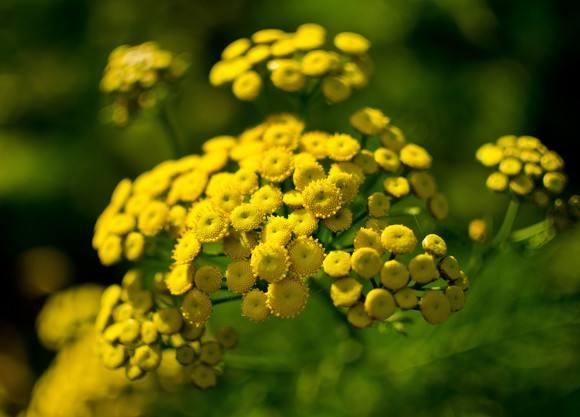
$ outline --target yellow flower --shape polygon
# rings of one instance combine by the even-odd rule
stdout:
[[[226,271],[226,283],[229,290],[235,293],[244,293],[249,291],[254,285],[256,281],[256,278],[252,272],[252,269],[249,262],[245,260],[238,260],[229,264]]]
[[[410,193],[410,185],[408,180],[404,177],[389,177],[384,180],[383,185],[386,192],[392,196],[396,198],[402,198]]]
[[[347,134],[335,134],[328,139],[326,143],[326,148],[328,156],[335,161],[349,161],[359,152],[360,148],[359,142],[351,136]]]
[[[530,194],[533,190],[535,185],[533,180],[529,177],[525,175],[519,175],[510,181],[510,190],[516,194],[521,195],[526,195]]]
[[[410,253],[414,251],[417,243],[417,240],[413,231],[409,228],[403,225],[390,225],[384,229],[381,235],[381,242],[386,250],[397,255]]]
[[[241,38],[232,42],[227,46],[226,46],[222,52],[221,57],[224,60],[228,60],[236,58],[244,54],[249,49],[251,45],[251,41],[246,38]]]
[[[391,205],[390,200],[384,193],[380,192],[375,192],[368,197],[368,206],[369,214],[374,217],[381,217],[389,215]]]
[[[269,282],[273,282],[281,280],[286,277],[289,267],[288,254],[286,249],[281,246],[268,243],[261,243],[253,249],[250,262],[252,271],[254,275]]]
[[[367,294],[364,305],[366,313],[374,319],[384,321],[393,315],[396,309],[394,298],[390,292],[381,288],[373,289]]]
[[[433,218],[437,220],[442,220],[447,218],[449,211],[449,207],[447,199],[444,195],[440,193],[436,193],[435,195],[428,200],[428,208]]]
[[[233,185],[244,195],[249,194],[256,190],[258,187],[258,177],[256,173],[250,170],[246,169],[239,169],[234,175],[233,179],[234,181]]]
[[[206,364],[215,366],[220,363],[223,359],[223,352],[222,348],[218,342],[214,341],[209,341],[207,342],[203,342],[200,347],[199,356],[200,361]]]
[[[264,213],[259,207],[254,204],[248,203],[244,203],[235,208],[230,215],[230,220],[234,229],[241,232],[247,232],[257,228],[260,226],[264,218]]]
[[[315,215],[311,211],[304,209],[300,209],[292,212],[288,217],[288,219],[293,228],[294,235],[303,236],[308,236],[312,234],[317,229],[318,225],[318,221]]]
[[[295,168],[293,175],[293,181],[295,186],[297,190],[302,190],[311,182],[315,180],[319,180],[325,178],[325,172],[323,167],[319,163],[313,162],[315,163],[305,163],[300,165]]]
[[[368,135],[376,135],[382,132],[390,122],[390,119],[386,116],[378,109],[366,107],[354,113],[350,118],[351,125],[357,130],[363,134]]]
[[[370,46],[370,41],[361,35],[356,33],[350,32],[342,32],[335,36],[334,41],[335,46],[340,50],[348,54],[356,55],[360,55],[364,54],[369,50]]]
[[[506,175],[510,176],[514,176],[518,175],[521,171],[523,167],[522,162],[518,159],[514,157],[509,157],[502,160],[499,165],[499,171]]]
[[[549,191],[555,194],[559,194],[563,192],[567,182],[567,178],[565,174],[558,172],[549,172],[544,175],[543,180],[544,187]]]
[[[504,174],[500,172],[495,172],[490,174],[486,182],[486,186],[491,190],[497,192],[502,192],[506,190],[508,186],[509,182],[508,177]]]
[[[418,302],[417,291],[411,288],[405,287],[395,293],[394,297],[397,304],[401,309],[405,310],[412,309],[417,306]]]
[[[264,29],[256,32],[252,35],[252,41],[259,44],[264,43],[271,43],[280,39],[282,39],[289,35],[285,32],[278,29]]]
[[[354,271],[358,273],[361,277],[370,279],[378,274],[382,265],[380,254],[375,250],[369,247],[364,247],[355,250],[352,255],[351,260],[351,266]]]
[[[321,47],[325,44],[326,31],[323,27],[317,24],[307,23],[308,24],[303,24],[298,27],[295,34],[294,43],[297,49],[302,50],[309,50]]]
[[[271,75],[271,80],[274,86],[286,92],[297,92],[303,88],[306,80],[301,70],[301,66],[299,62],[291,60],[279,60],[272,70]]]
[[[220,135],[207,140],[203,143],[202,148],[204,152],[209,153],[217,151],[221,151],[225,150],[228,151],[232,149],[236,145],[237,141],[236,137],[225,135]]]
[[[329,172],[329,177],[339,173],[346,173],[352,175],[353,179],[356,181],[359,186],[364,182],[365,176],[361,168],[355,164],[351,162],[338,162],[340,163],[335,163],[331,165]]]
[[[524,174],[530,177],[538,178],[539,177],[544,173],[544,170],[538,165],[534,163],[526,163],[524,166]]]
[[[273,43],[270,48],[271,54],[275,57],[284,57],[293,54],[297,49],[292,36],[286,38],[280,39]]]
[[[364,328],[370,326],[372,323],[372,318],[368,314],[365,309],[364,304],[360,303],[353,306],[348,310],[347,315],[347,320],[354,326],[358,328]]]
[[[304,207],[312,212],[317,218],[327,218],[333,216],[340,208],[342,204],[342,199],[340,191],[333,183],[328,180],[317,180],[309,183],[307,187],[303,190]]]
[[[326,256],[323,262],[323,268],[325,273],[332,277],[336,278],[345,276],[350,273],[351,266],[350,255],[348,252],[340,251],[330,251]]]
[[[416,282],[421,284],[425,284],[431,282],[439,277],[439,273],[437,269],[436,265],[432,256],[428,254],[420,254],[415,257],[410,261],[409,266],[409,271],[411,278]]]
[[[258,289],[253,289],[245,294],[242,301],[242,316],[254,321],[263,321],[270,315],[270,311],[267,305],[267,294]]]
[[[181,295],[185,293],[191,289],[193,285],[193,277],[194,269],[192,265],[175,265],[165,279],[165,283],[171,294],[176,295]]]
[[[353,278],[343,278],[332,282],[330,290],[330,295],[334,305],[337,307],[349,307],[355,304],[361,297],[363,285]]]
[[[428,234],[422,242],[422,246],[425,251],[429,254],[436,257],[444,257],[447,253],[447,245],[444,239],[437,235],[433,234]]]
[[[292,226],[290,222],[287,218],[275,216],[271,216],[267,221],[262,232],[262,241],[283,246],[289,242],[292,236]]]
[[[377,149],[374,153],[374,159],[377,164],[384,170],[388,172],[396,172],[400,167],[400,161],[398,156],[396,152],[390,149],[381,147]]]
[[[300,146],[302,150],[311,154],[317,159],[322,159],[327,156],[326,149],[326,143],[329,137],[328,133],[320,131],[313,131],[309,132],[303,133],[300,139]]]
[[[197,288],[209,294],[215,292],[221,288],[222,276],[221,272],[217,268],[213,266],[206,265],[201,267],[195,272],[194,279],[195,284]]]
[[[173,308],[163,308],[156,311],[153,316],[153,321],[159,333],[164,334],[172,334],[177,333],[181,329],[183,324],[183,320],[182,316],[177,309]]]
[[[542,168],[548,171],[553,171],[562,170],[564,167],[564,162],[562,158],[556,152],[550,151],[542,156],[540,161]]]
[[[264,153],[261,165],[260,173],[263,178],[273,182],[282,182],[292,174],[293,164],[293,154],[285,148],[272,148]]]
[[[503,151],[501,147],[491,143],[486,143],[477,150],[476,155],[477,160],[481,162],[484,166],[488,167],[492,167],[498,165],[502,160],[504,156]]]
[[[352,92],[351,87],[345,78],[340,77],[336,76],[327,76],[323,78],[322,85],[322,90],[323,94],[328,101],[332,103],[338,103],[344,101],[349,98]]]
[[[204,324],[210,317],[212,310],[212,304],[208,295],[198,289],[194,288],[185,294],[181,306],[181,311],[185,319],[194,324],[199,326]]]
[[[381,141],[383,145],[387,148],[392,150],[398,152],[406,145],[406,139],[401,129],[393,125],[389,125],[386,129],[381,135]]]
[[[201,245],[194,232],[190,231],[187,231],[179,238],[173,250],[172,255],[173,260],[178,264],[191,263],[199,253],[201,249]]]
[[[324,250],[322,246],[319,242],[311,237],[300,236],[291,242],[288,246],[288,253],[291,271],[301,277],[307,277],[316,274],[321,268],[324,258]]]
[[[343,204],[348,204],[352,202],[357,195],[359,188],[359,183],[352,174],[349,174],[345,172],[333,172],[328,176],[328,180],[336,186],[341,192],[342,200]]]
[[[301,65],[303,74],[312,77],[320,77],[324,75],[329,72],[332,66],[332,59],[330,55],[327,51],[321,50],[314,50],[306,53],[302,59]]]
[[[413,171],[409,176],[409,181],[414,193],[418,197],[425,200],[430,198],[434,196],[437,191],[437,186],[435,180],[432,175],[426,172],[422,171]]]
[[[206,365],[200,364],[196,364],[190,371],[190,378],[194,385],[201,389],[207,389],[215,386],[217,382],[217,378],[216,371],[212,368]]]
[[[352,224],[353,217],[352,212],[349,208],[343,207],[333,216],[323,220],[324,225],[330,230],[335,233],[339,233],[344,231],[350,228]]]
[[[121,260],[123,251],[122,246],[122,240],[120,236],[114,235],[108,235],[98,249],[98,255],[100,260],[103,265],[108,266],[115,264]]]
[[[431,168],[432,159],[431,155],[423,148],[421,146],[414,144],[408,144],[401,149],[400,154],[400,159],[402,163],[411,168],[419,170],[423,170]]]
[[[356,157],[352,160],[356,165],[360,167],[364,174],[368,175],[375,174],[378,170],[378,165],[374,159],[374,155],[370,150],[362,149]]]
[[[130,261],[135,261],[142,257],[144,253],[145,243],[145,238],[141,233],[137,232],[130,232],[126,237],[124,243],[124,253],[126,258]]]
[[[448,319],[451,312],[451,309],[449,300],[442,291],[432,290],[428,290],[422,298],[421,297],[420,306],[421,312],[425,320],[429,323],[434,325],[443,323]]]
[[[268,284],[267,299],[267,304],[273,315],[283,318],[290,318],[294,317],[302,311],[305,306],[308,299],[308,287],[299,279],[291,278],[287,278],[279,281]]]
[[[371,228],[361,227],[355,236],[353,243],[355,249],[369,247],[375,250],[380,254],[384,253],[384,249],[381,243],[381,239],[379,233]]]
[[[272,213],[278,209],[282,204],[282,193],[279,188],[269,185],[265,185],[254,192],[250,200],[250,204],[260,208],[263,212],[268,213]]]
[[[303,197],[301,192],[297,190],[291,190],[283,194],[283,203],[287,206],[291,208],[298,208],[303,207],[304,201],[303,202]]]
[[[395,260],[390,260],[385,262],[381,269],[380,274],[381,283],[387,288],[391,290],[398,290],[404,287],[408,284],[410,275],[407,267],[403,264]]]
[[[257,243],[256,239],[252,233],[242,232],[246,234],[244,240],[238,232],[234,232],[225,237],[223,241],[223,250],[225,254],[235,260],[240,259],[248,258],[251,254],[251,250]]]
[[[220,241],[227,234],[229,227],[229,222],[227,217],[222,213],[215,209],[210,209],[200,214],[195,224],[195,233],[198,240],[203,243]]]
[[[469,225],[468,232],[470,239],[476,242],[483,242],[487,239],[488,229],[487,222],[482,219],[473,219]]]
[[[123,213],[118,213],[111,217],[108,223],[108,229],[110,233],[121,235],[124,235],[132,231],[136,223],[135,219],[132,215]]]
[[[237,76],[232,85],[232,90],[235,96],[239,99],[245,101],[253,101],[257,98],[261,91],[262,87],[262,80],[260,76],[257,72],[253,71],[247,71]]]
[[[145,236],[155,236],[162,230],[165,225],[169,212],[169,207],[163,202],[154,200],[147,203],[139,215],[138,220],[138,227]]]
[[[456,258],[452,256],[447,256],[441,261],[439,265],[439,269],[442,275],[446,278],[452,280],[457,280],[461,278],[462,272],[459,266],[459,264]]]
[[[246,55],[246,59],[251,63],[249,64],[255,65],[263,62],[271,56],[271,50],[270,46],[266,45],[255,45],[247,51]]]
[[[299,135],[300,135],[302,126],[296,126],[283,123],[276,123],[269,126],[263,134],[263,141],[270,147],[282,147],[292,151],[297,148]]]

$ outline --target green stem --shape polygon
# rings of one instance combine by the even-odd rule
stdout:
[[[512,199],[509,205],[505,215],[504,220],[495,238],[492,243],[492,246],[495,247],[502,246],[510,236],[513,227],[517,216],[520,204],[516,199]]]
[[[160,121],[165,131],[170,145],[175,157],[177,158],[183,156],[178,132],[172,119],[169,111],[167,103],[163,103],[159,109],[159,115]]]
[[[233,296],[227,297],[215,300],[212,300],[212,303],[215,307],[215,305],[227,303],[233,301],[241,300],[243,296],[239,295],[235,295]]]

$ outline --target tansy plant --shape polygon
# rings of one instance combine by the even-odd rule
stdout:
[[[231,328],[215,334],[216,341],[209,341],[209,319],[217,305],[227,302],[239,303],[241,316],[256,322],[294,318],[306,307],[311,286],[326,291],[332,304],[353,327],[362,328],[378,323],[395,323],[400,310],[420,315],[429,323],[438,325],[463,308],[470,282],[456,258],[449,254],[444,238],[432,233],[424,233],[418,215],[429,212],[434,224],[448,216],[448,204],[429,171],[434,160],[424,147],[407,141],[402,131],[377,108],[363,108],[350,116],[351,132],[314,131],[294,114],[276,114],[234,136],[216,136],[202,144],[202,153],[166,161],[132,180],[122,179],[96,224],[93,244],[103,265],[122,263],[130,268],[120,284],[105,290],[97,319],[98,343],[105,365],[114,368],[124,367],[129,378],[134,380],[158,368],[168,350],[198,388],[214,386],[224,350],[236,345],[236,334]],[[231,84],[234,95],[243,100],[255,100],[266,82],[283,91],[301,96],[303,106],[321,90],[329,103],[345,100],[353,89],[366,84],[370,63],[367,54],[371,42],[356,33],[340,33],[334,37],[335,51],[326,46],[326,31],[321,26],[307,23],[291,33],[269,28],[229,44],[209,75],[212,85]],[[548,193],[562,190],[561,159],[529,138],[510,138],[481,149],[477,157],[486,165],[500,167],[487,183],[496,190],[510,189],[517,195],[530,195],[541,181]],[[486,230],[484,221],[471,227],[483,240]],[[524,151],[534,158],[524,162]]]

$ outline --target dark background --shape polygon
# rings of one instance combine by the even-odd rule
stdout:
[[[227,43],[265,26],[293,30],[301,23],[313,21],[325,25],[331,34],[345,30],[358,31],[371,39],[375,71],[370,86],[345,104],[328,110],[314,108],[314,125],[339,130],[348,124],[348,113],[364,105],[378,106],[415,141],[431,149],[442,188],[450,197],[453,219],[443,226],[461,234],[470,218],[487,214],[500,218],[507,201],[484,191],[484,171],[475,164],[473,155],[479,144],[509,133],[534,135],[565,157],[572,189],[578,191],[577,139],[579,82],[578,72],[580,9],[575,2],[540,0],[491,1],[487,0],[333,0],[257,1],[49,0],[0,0],[0,263],[3,272],[0,299],[0,322],[7,333],[21,339],[34,373],[41,373],[51,356],[39,347],[34,335],[34,319],[44,299],[28,292],[23,276],[27,250],[51,246],[64,256],[62,269],[72,283],[93,282],[105,284],[118,279],[121,271],[101,267],[90,245],[93,225],[115,184],[123,177],[132,177],[171,156],[163,132],[152,115],[145,114],[124,130],[102,123],[105,101],[97,88],[109,52],[117,45],[157,40],[163,48],[188,55],[191,65],[174,110],[190,151],[198,150],[202,141],[217,134],[237,133],[262,117],[251,104],[238,103],[227,90],[213,89],[207,81],[207,73]],[[538,352],[523,352],[520,356],[551,355],[555,346],[572,358],[549,373],[537,371],[553,365],[524,366],[503,374],[495,352],[472,351],[435,370],[444,374],[432,379],[433,365],[410,374],[405,382],[391,380],[392,394],[409,392],[394,409],[401,415],[431,410],[434,415],[450,415],[448,409],[466,411],[463,401],[469,398],[486,403],[474,415],[545,415],[557,409],[565,413],[578,408],[580,377],[570,382],[567,390],[547,383],[580,365],[575,343],[557,339],[568,331],[564,329],[535,335],[555,343]],[[482,277],[480,308],[467,309],[461,324],[451,325],[428,340],[453,337],[456,326],[470,326],[473,341],[478,339],[485,304],[500,311],[526,290],[502,285],[515,279],[522,287],[533,286],[534,302],[549,312],[536,318],[548,328],[558,321],[560,312],[570,307],[569,319],[577,319],[578,272],[568,255],[578,248],[578,234],[568,236],[525,264],[529,276],[516,280],[514,268],[518,254],[505,254]],[[458,369],[477,374],[485,362],[499,373],[464,382],[461,402]],[[398,345],[412,353],[422,339],[397,341],[375,354],[388,359]],[[544,299],[550,270],[569,277],[548,299]],[[493,330],[520,313],[527,324],[532,318],[523,309],[489,323]],[[335,414],[330,405],[304,409],[321,416]],[[352,389],[368,384],[370,391],[388,389],[373,377]],[[279,400],[281,415],[292,415],[292,403]],[[525,210],[523,224],[529,219],[539,219],[540,212]],[[414,378],[421,383],[421,390],[405,387]],[[456,239],[457,250],[464,250],[465,240]],[[514,318],[513,328],[526,328]],[[373,406],[368,413],[384,410]],[[555,253],[564,257],[558,265]],[[274,108],[285,108],[281,101]],[[512,327],[499,334],[510,334]]]

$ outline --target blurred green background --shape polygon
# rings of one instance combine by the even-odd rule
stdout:
[[[18,356],[31,366],[31,375],[40,375],[51,359],[34,338],[34,319],[44,299],[25,290],[26,261],[34,248],[50,248],[62,273],[71,283],[94,282],[105,284],[119,279],[120,271],[101,267],[90,245],[92,226],[115,184],[123,177],[132,177],[171,156],[163,130],[153,116],[145,114],[124,130],[102,123],[105,101],[97,88],[109,52],[118,45],[154,40],[166,49],[188,55],[192,67],[182,83],[174,115],[191,151],[198,150],[203,140],[219,134],[235,134],[264,117],[254,105],[237,102],[229,91],[210,87],[206,75],[226,44],[261,28],[276,27],[291,31],[304,21],[324,24],[331,34],[346,30],[360,32],[371,40],[375,71],[370,86],[341,106],[313,109],[313,127],[344,129],[351,111],[366,105],[382,108],[411,140],[429,147],[435,158],[435,172],[451,203],[451,218],[439,229],[462,259],[469,257],[470,245],[463,236],[470,217],[488,215],[500,218],[508,201],[484,191],[484,171],[474,163],[473,152],[482,143],[510,133],[535,135],[566,158],[573,191],[578,191],[578,169],[574,156],[579,82],[573,62],[579,55],[580,8],[572,2],[541,0],[242,0],[205,2],[185,0],[0,0],[0,260],[3,272],[3,290],[0,299],[0,353],[19,351]],[[440,328],[412,322],[407,337],[385,329],[349,332],[316,297],[298,320],[257,325],[241,321],[236,305],[220,307],[215,321],[237,326],[243,338],[219,387],[209,393],[192,391],[163,398],[152,413],[161,416],[210,415],[253,416],[514,416],[577,415],[580,411],[580,230],[571,230],[532,257],[516,249],[491,260],[481,275],[474,278],[466,309]],[[523,225],[539,220],[539,212],[529,209],[520,220]],[[26,389],[18,399],[13,398],[13,411],[26,401]],[[0,360],[0,386],[8,372]],[[266,358],[259,363],[248,363],[248,356]],[[283,103],[273,103],[273,108],[284,110]]]

